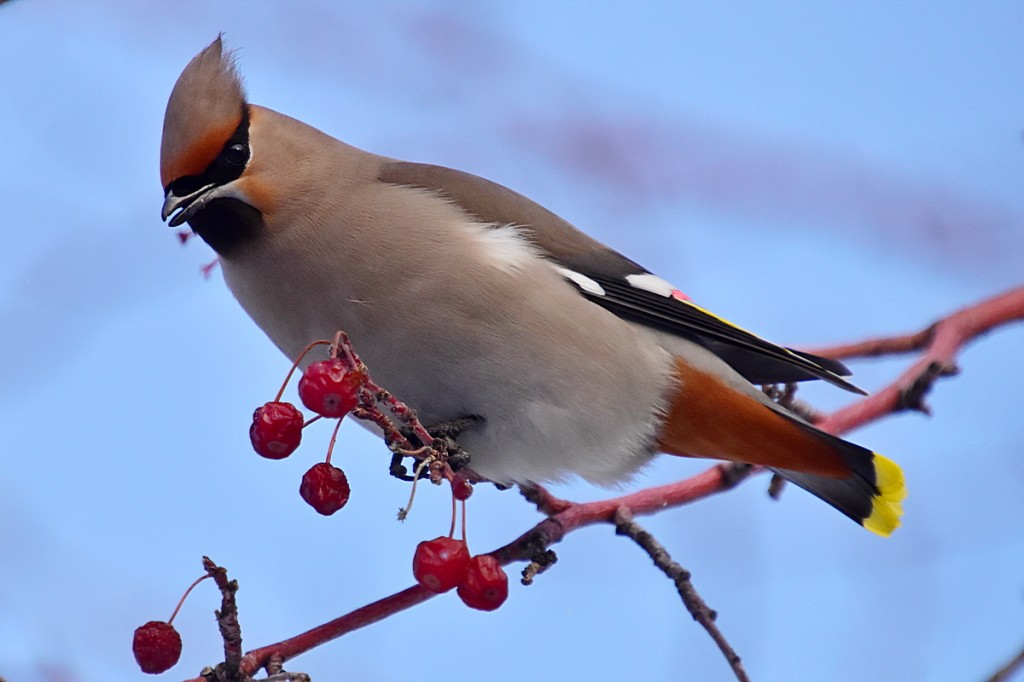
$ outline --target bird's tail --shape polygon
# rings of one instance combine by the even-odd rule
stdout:
[[[676,363],[678,386],[657,441],[661,451],[682,456],[703,457],[740,461],[767,467],[827,502],[864,527],[886,537],[900,525],[901,503],[906,495],[902,471],[894,462],[867,449],[822,431],[753,395],[737,390],[715,375],[699,370],[681,360]]]
[[[843,452],[848,461],[857,462],[859,466],[851,467],[850,475],[842,478],[827,477],[789,469],[771,468],[777,473],[820,498],[869,530],[883,536],[888,536],[901,525],[902,501],[906,496],[903,472],[895,462],[875,452],[800,423],[817,436],[830,442],[835,449]]]

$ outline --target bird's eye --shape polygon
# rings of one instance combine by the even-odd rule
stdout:
[[[234,166],[242,166],[249,160],[249,149],[247,145],[241,143],[237,143],[231,145],[222,152],[222,156],[227,163]]]

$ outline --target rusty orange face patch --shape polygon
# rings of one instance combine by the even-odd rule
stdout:
[[[234,186],[241,195],[240,197],[247,203],[258,210],[266,217],[271,214],[271,209],[275,204],[278,196],[266,182],[261,182],[257,176],[248,175],[242,177],[235,181]]]
[[[220,152],[226,143],[230,139],[241,122],[242,117],[240,116],[208,131],[199,137],[178,156],[167,160],[165,164],[161,164],[161,184],[166,187],[172,182],[183,177],[202,174]]]

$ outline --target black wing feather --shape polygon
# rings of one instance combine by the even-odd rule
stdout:
[[[620,279],[587,274],[604,289],[604,296],[581,290],[590,300],[624,318],[673,334],[685,337],[705,345],[753,383],[770,383],[820,378],[852,392],[863,393],[861,389],[841,377],[850,373],[842,363],[778,346],[721,319],[691,303],[640,289]]]

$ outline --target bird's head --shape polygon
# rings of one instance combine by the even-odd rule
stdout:
[[[219,37],[190,61],[178,79],[169,98],[164,121],[160,163],[161,180],[165,193],[162,216],[173,228],[186,222],[222,256],[228,256],[262,228],[263,219],[259,204],[260,192],[252,170],[253,153],[250,137],[251,108],[246,99],[242,84],[230,54],[226,54]]]

